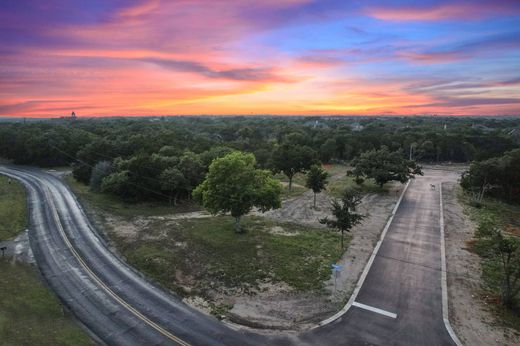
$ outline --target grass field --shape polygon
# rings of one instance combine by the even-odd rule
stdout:
[[[491,242],[486,238],[482,238],[476,237],[471,247],[473,251],[480,255],[482,260],[482,281],[483,287],[490,295],[490,302],[494,310],[499,321],[506,326],[512,327],[520,331],[520,300],[517,296],[516,307],[508,309],[499,304],[499,299],[501,280],[501,266],[498,258],[491,255]],[[520,205],[508,204],[492,198],[485,199],[479,208],[475,207],[471,202],[470,196],[461,192],[459,197],[465,206],[465,210],[478,227],[482,229],[489,229],[495,227],[499,228],[511,236],[520,236]]]
[[[338,198],[342,197],[346,189],[359,189],[363,193],[383,193],[388,191],[386,186],[380,187],[371,179],[366,179],[361,185],[355,184],[354,177],[348,176],[344,176],[340,178],[330,182],[327,188],[327,192],[332,196]]]
[[[345,165],[335,164],[330,164],[322,166],[329,174],[328,183],[326,189],[327,193],[332,196],[338,198],[342,197],[346,189],[358,189],[365,194],[370,193],[384,193],[388,191],[387,186],[379,187],[372,179],[368,179],[360,185],[356,184],[353,176],[346,176],[346,173],[349,167]],[[293,184],[292,191],[289,191],[287,185],[288,179],[283,173],[278,173],[274,177],[285,184],[282,191],[282,199],[286,199],[299,196],[310,190],[305,186],[306,180],[306,175],[298,172],[293,178]]]
[[[123,248],[123,253],[131,264],[166,286],[178,291],[175,282],[176,270],[190,276],[200,291],[204,291],[206,285],[211,282],[218,282],[227,287],[234,288],[256,287],[261,281],[274,282],[283,282],[300,291],[313,291],[320,290],[324,281],[330,277],[330,265],[338,260],[342,252],[339,248],[339,237],[337,233],[291,224],[282,224],[259,217],[244,217],[243,226],[247,230],[245,234],[235,234],[233,226],[234,219],[225,215],[208,218],[177,220],[175,226],[166,226],[163,221],[151,225],[143,232],[144,237]],[[272,232],[273,228],[279,232]]]
[[[0,174],[0,241],[12,238],[26,228],[26,199],[24,187],[16,181]],[[9,184],[9,180],[11,180],[11,184]]]
[[[71,318],[65,315],[59,302],[52,292],[40,281],[36,269],[30,265],[21,263],[12,263],[6,258],[0,258],[0,272],[2,276],[0,283],[0,345],[92,345],[90,339],[75,323]],[[25,193],[21,184],[15,181],[8,185],[8,179],[0,175],[0,241],[13,237],[26,226],[26,209]]]
[[[298,173],[293,177],[291,190],[289,191],[288,185],[289,179],[282,173],[274,174],[274,178],[278,180],[282,183],[282,192],[281,196],[282,200],[288,199],[299,196],[310,190],[305,186],[306,178],[305,174]]]

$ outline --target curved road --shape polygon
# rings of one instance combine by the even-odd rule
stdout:
[[[445,172],[427,171],[424,177],[419,177],[411,182],[387,230],[386,236],[380,247],[352,305],[345,314],[330,323],[298,335],[268,336],[232,329],[216,319],[199,312],[152,284],[112,253],[93,227],[75,196],[61,180],[38,169],[5,165],[0,165],[0,172],[21,181],[27,189],[30,227],[29,240],[40,270],[52,288],[75,316],[95,335],[103,342],[110,345],[360,345],[455,345],[443,321],[442,275],[439,189],[441,181],[456,179]],[[434,191],[429,184],[434,184],[438,187]]]

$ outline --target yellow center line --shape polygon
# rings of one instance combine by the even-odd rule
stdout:
[[[51,204],[51,209],[60,233],[66,244],[74,256],[92,279],[99,284],[100,287],[111,297],[141,320],[143,321],[160,333],[182,346],[188,346],[191,345],[168,331],[148,318],[125,301],[110,289],[88,266],[82,258],[73,247],[64,230],[58,213],[57,212],[53,199],[48,197],[48,187],[45,192]]]

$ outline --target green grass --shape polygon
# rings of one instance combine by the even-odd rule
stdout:
[[[302,173],[299,173],[295,174],[292,180],[292,184],[300,185],[301,186],[305,186],[306,180],[306,175]],[[274,175],[274,178],[280,181],[281,182],[287,183],[290,181],[289,180],[286,175],[283,174],[283,173],[279,173]]]
[[[137,215],[142,216],[153,216],[166,215],[174,213],[179,213],[200,210],[200,207],[193,203],[186,202],[174,207],[169,206],[167,203],[155,202],[147,202],[131,203],[123,201],[120,197],[114,196],[108,194],[92,192],[89,187],[76,181],[73,177],[69,175],[65,179],[68,184],[77,196],[86,201],[91,205],[100,209],[121,217],[130,218]]]
[[[25,191],[22,185],[13,179],[10,179],[12,184],[9,184],[9,178],[0,174],[0,241],[9,239],[14,237],[21,231],[25,229],[26,223],[26,200]]]
[[[513,235],[520,236],[520,205],[516,204],[509,204],[493,198],[487,198],[481,203],[481,207],[479,208],[472,206],[472,199],[467,193],[461,193],[460,198],[466,206],[466,210],[469,214],[471,218],[483,227],[489,226],[493,226],[503,229],[504,231]]]
[[[8,258],[0,258],[0,272],[2,276],[0,280],[0,345],[91,345],[90,339],[75,323],[70,317],[64,315],[61,305],[53,294],[39,279],[36,269],[28,264],[19,263],[11,264]],[[26,206],[25,193],[21,184],[13,180],[9,185],[6,177],[0,175],[0,241],[16,236],[19,231],[25,229],[26,223]]]
[[[59,302],[50,290],[39,280],[36,270],[28,264],[12,264],[4,259],[0,259],[0,271],[2,275],[2,280],[0,286],[0,345],[91,345],[90,339],[75,323],[71,318],[65,315]]]
[[[291,190],[289,191],[288,185],[289,179],[282,173],[274,174],[274,178],[278,180],[283,183],[281,196],[282,200],[290,199],[291,198],[300,196],[310,190],[305,186],[306,180],[306,174],[298,173],[293,177]]]
[[[387,186],[379,187],[372,179],[368,179],[364,181],[361,185],[356,184],[353,176],[344,176],[340,178],[332,181],[331,181],[327,187],[327,192],[332,196],[338,198],[342,197],[346,189],[360,189],[364,193],[383,193],[388,191]]]
[[[322,289],[323,282],[330,277],[330,265],[338,260],[342,253],[338,234],[324,229],[317,229],[286,223],[282,224],[259,217],[244,217],[243,226],[247,230],[245,234],[235,234],[233,226],[234,220],[226,215],[209,218],[179,220],[174,228],[158,223],[149,227],[152,232],[167,232],[167,239],[151,240],[148,232],[146,239],[136,240],[133,244],[123,247],[123,253],[131,264],[166,286],[178,291],[174,281],[176,269],[194,277],[194,281],[199,283],[198,289],[203,292],[208,282],[220,282],[227,287],[238,288],[256,287],[260,281],[283,282],[300,291],[318,291]],[[267,231],[274,226],[282,227],[285,232],[298,234],[292,236],[271,234]],[[346,244],[351,240],[347,238]]]
[[[501,267],[499,259],[492,254],[492,243],[487,237],[478,237],[482,230],[487,230],[493,227],[498,227],[512,236],[520,236],[520,205],[508,204],[492,198],[487,198],[477,208],[472,201],[471,196],[461,191],[458,197],[465,207],[465,211],[478,226],[475,239],[471,244],[471,249],[481,257],[482,273],[482,287],[490,297],[489,302],[500,324],[510,327],[520,331],[520,300],[517,296],[516,307],[508,309],[499,304],[499,300],[501,280]]]

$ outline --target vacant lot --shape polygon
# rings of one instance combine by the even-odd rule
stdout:
[[[40,280],[36,269],[30,265],[17,262],[11,262],[9,258],[0,258],[0,272],[2,276],[0,283],[0,345],[91,345],[90,340],[71,318],[67,317],[56,297]],[[9,182],[8,178],[0,175],[0,240],[5,240],[13,237],[21,230],[25,229],[26,221],[25,207],[26,203],[23,187],[15,181]]]
[[[402,186],[389,184],[384,193],[367,195],[359,210],[369,216],[363,224],[354,229],[352,235],[347,235],[345,250],[340,249],[339,233],[330,231],[319,223],[319,219],[330,215],[330,204],[332,196],[328,193],[319,193],[316,208],[312,206],[312,192],[302,186],[304,175],[297,175],[293,187],[295,192],[285,195],[281,209],[262,214],[255,212],[243,218],[246,234],[235,234],[231,216],[213,216],[201,211],[195,206],[174,209],[156,204],[129,204],[118,201],[112,201],[112,197],[92,192],[67,178],[72,187],[86,205],[88,211],[117,251],[133,266],[154,280],[183,297],[187,303],[222,318],[256,327],[282,329],[303,329],[337,311],[351,292],[398,197]],[[336,191],[342,191],[353,184],[351,179],[345,177],[347,167],[336,165],[328,167]],[[332,263],[340,263],[346,267],[335,284],[331,277]],[[283,175],[279,179],[284,182]]]

